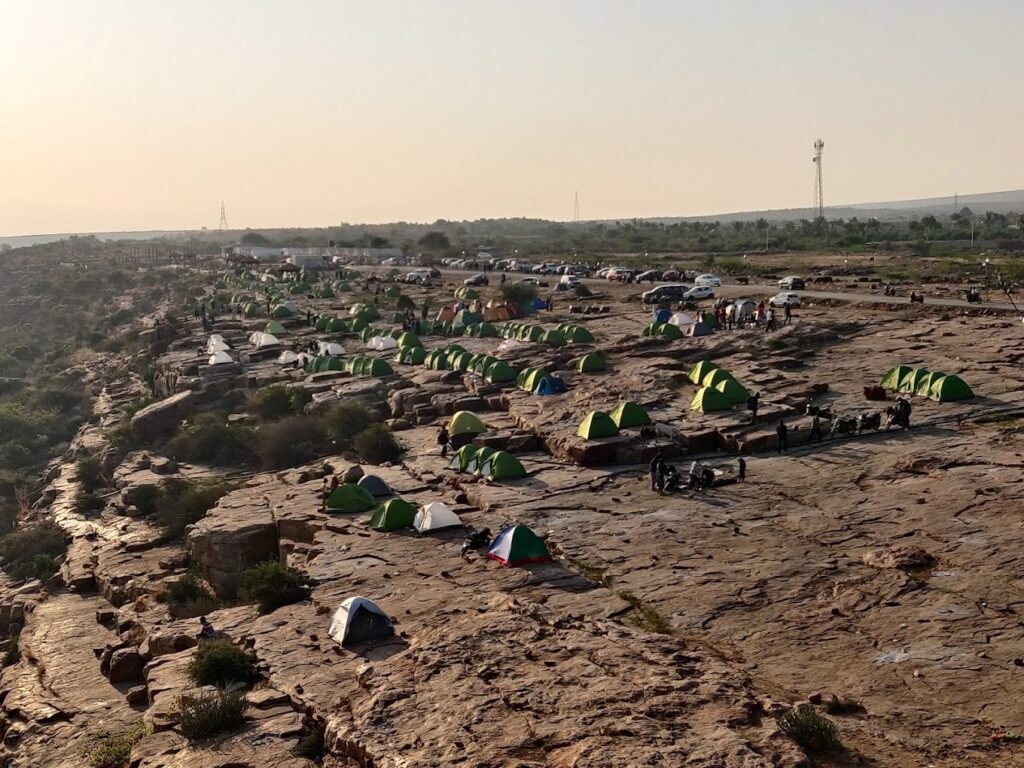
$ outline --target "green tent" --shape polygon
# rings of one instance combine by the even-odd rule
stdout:
[[[279,337],[288,333],[285,327],[277,321],[272,320],[267,323],[264,329],[264,332]]]
[[[716,389],[708,387],[702,387],[695,395],[691,403],[691,409],[703,412],[726,411],[731,409],[732,405],[724,394]]]
[[[471,312],[465,309],[457,313],[452,320],[452,325],[453,329],[459,329],[459,332],[466,327],[483,321],[482,316]]]
[[[496,362],[498,362],[498,358],[488,355],[481,355],[471,366],[471,370],[481,375],[481,376],[485,374],[487,369]]]
[[[558,330],[563,333],[565,338],[568,343],[591,343],[595,341],[593,334],[587,329],[579,326],[569,326]]]
[[[881,380],[880,386],[886,389],[895,391],[898,390],[903,379],[912,370],[911,366],[901,364],[888,370]]]
[[[505,361],[497,360],[486,369],[485,378],[489,383],[504,383],[514,381],[516,377],[516,372]]]
[[[384,376],[390,376],[394,374],[392,367],[384,359],[378,358],[365,358],[365,366],[361,372],[364,375],[379,377]]]
[[[462,286],[456,290],[454,295],[456,299],[459,299],[469,301],[475,300],[480,298],[480,294],[475,290],[466,286]]]
[[[688,378],[692,383],[700,385],[706,375],[711,371],[718,368],[717,364],[703,359],[692,366],[688,374]]]
[[[940,402],[960,401],[970,399],[974,397],[972,390],[964,381],[957,376],[953,375],[946,375],[936,381],[932,384],[930,397]]]
[[[589,440],[614,436],[618,434],[618,428],[613,420],[607,413],[600,411],[591,411],[581,422],[577,430],[577,435]]]
[[[900,383],[899,391],[905,393],[914,394],[917,390],[918,386],[923,379],[928,375],[929,371],[923,368],[914,368],[904,376]]]
[[[271,313],[272,317],[279,319],[289,318],[295,315],[295,313],[291,308],[284,304],[279,304],[274,306]]]
[[[401,288],[396,285],[389,285],[384,291],[384,295],[389,298],[395,298],[401,295]]]
[[[400,348],[415,347],[423,347],[421,340],[414,334],[410,332],[406,332],[400,334],[396,339]]]
[[[730,378],[715,383],[714,388],[725,396],[731,405],[745,404],[749,397],[748,391],[734,379]]]
[[[467,352],[455,350],[447,354],[447,359],[449,366],[452,370],[457,370],[464,371],[469,369],[472,356]]]
[[[516,566],[551,560],[551,556],[543,540],[538,537],[534,532],[524,525],[514,525],[499,532],[489,548],[486,556],[506,566]]]
[[[324,315],[320,315],[317,319],[315,325],[315,330],[320,332],[324,332],[328,331],[329,324],[332,320],[331,316]]]
[[[424,366],[433,370],[448,370],[449,368],[446,355],[442,350],[435,350],[428,353],[424,360]]]
[[[924,397],[930,397],[932,385],[940,379],[946,376],[944,372],[932,371],[922,378],[921,378],[915,390],[915,394]]]
[[[532,325],[530,326],[524,326],[520,334],[521,339],[536,343],[542,342],[545,336],[545,332],[543,328],[539,326]]]
[[[683,332],[676,326],[669,323],[651,323],[643,330],[643,336],[660,337],[672,340],[676,340],[684,338]]]
[[[329,284],[323,284],[318,286],[314,293],[315,297],[323,299],[333,298],[335,295]]]
[[[350,315],[357,318],[360,318],[368,322],[378,319],[379,315],[375,307],[371,305],[362,303],[353,305],[350,309]]]
[[[406,348],[400,348],[395,360],[398,362],[409,365],[422,365],[427,357],[427,351],[422,347],[408,347]]]
[[[523,376],[519,386],[523,389],[532,393],[540,380],[550,375],[548,372],[540,368],[531,368],[526,376]]]
[[[454,436],[469,434],[481,434],[487,431],[486,425],[474,413],[466,411],[459,411],[452,416],[448,423],[447,428],[449,435]]]
[[[319,373],[327,371],[340,371],[345,370],[345,363],[340,358],[324,356],[316,357],[306,363],[305,369],[307,373]]]
[[[492,480],[513,479],[527,476],[525,469],[516,457],[504,451],[498,451],[490,456],[481,466],[479,472],[484,477]]]
[[[372,495],[364,489],[354,484],[341,484],[327,497],[326,506],[327,511],[349,513],[360,513],[374,508],[374,501]]]
[[[328,319],[326,330],[331,333],[343,333],[347,331],[349,327],[345,321],[336,317]]]
[[[577,371],[589,373],[593,372],[601,372],[607,370],[607,364],[603,356],[597,353],[591,353],[581,358],[577,363]]]
[[[369,522],[369,527],[374,530],[391,531],[412,527],[417,508],[403,499],[395,497],[390,499],[376,509]]]
[[[354,318],[350,321],[349,328],[351,332],[356,333],[360,332],[367,327],[369,324],[367,319],[360,315]]]
[[[729,373],[722,368],[717,368],[708,372],[700,384],[704,387],[714,387],[721,382],[727,380],[735,378]]]
[[[610,413],[611,419],[617,427],[619,429],[641,426],[651,424],[651,420],[645,409],[637,403],[632,401],[625,401],[619,403]]]
[[[496,328],[490,322],[482,322],[466,328],[464,335],[482,338],[497,338],[499,335]]]
[[[565,346],[567,342],[564,334],[556,330],[549,330],[544,332],[540,341],[544,344],[558,347]]]
[[[457,450],[449,461],[448,468],[463,472],[467,471],[467,468],[477,453],[478,448],[471,444],[466,444]]]
[[[462,470],[468,473],[474,473],[479,474],[485,461],[496,452],[493,448],[486,446],[482,446],[475,450],[472,455],[468,460]]]

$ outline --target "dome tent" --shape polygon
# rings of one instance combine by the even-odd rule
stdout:
[[[326,330],[331,333],[345,333],[351,328],[345,321],[340,318],[334,317],[328,319]]]
[[[613,420],[607,413],[600,411],[591,411],[581,422],[577,430],[577,435],[589,440],[616,436],[618,433],[618,428]]]
[[[265,325],[264,332],[267,334],[278,336],[286,335],[288,333],[285,327],[280,323],[275,320],[271,320]]]
[[[493,455],[496,451],[492,448],[488,446],[477,447],[468,460],[463,468],[464,472],[469,473],[480,474],[483,465],[489,457]]]
[[[721,368],[717,368],[707,373],[701,382],[701,385],[705,387],[715,387],[719,382],[735,378],[730,373]]]
[[[946,375],[944,372],[932,371],[920,379],[914,394],[924,397],[930,397],[933,384]]]
[[[900,385],[904,377],[914,369],[910,366],[902,364],[888,370],[881,380],[880,386],[886,389],[894,391],[899,390]]]
[[[660,309],[652,312],[652,323],[655,324],[669,323],[672,316],[671,310],[667,309]]]
[[[393,496],[394,492],[379,476],[368,474],[360,478],[358,482],[358,487],[368,492],[371,496],[376,498]]]
[[[607,370],[607,364],[603,356],[597,353],[591,353],[581,358],[577,363],[577,371],[587,373],[602,372]]]
[[[400,348],[396,356],[395,361],[403,364],[412,365],[423,365],[428,353],[424,347],[408,347]]]
[[[374,530],[391,531],[411,527],[415,518],[416,510],[414,506],[403,499],[395,497],[388,500],[377,508],[369,522],[369,527]]]
[[[333,614],[328,633],[330,637],[340,644],[358,643],[387,638],[394,634],[393,624],[384,611],[367,598],[356,596],[345,600]]]
[[[668,321],[669,323],[678,327],[688,326],[694,323],[694,318],[688,314],[680,311],[672,315]]]
[[[734,379],[729,378],[718,382],[714,388],[725,396],[732,405],[737,405],[746,403],[749,397],[749,392],[740,384]]]
[[[499,532],[489,548],[486,556],[506,566],[515,566],[547,561],[552,559],[547,547],[543,541],[530,529],[524,525],[513,525]]]
[[[705,413],[710,412],[731,410],[732,405],[723,393],[714,388],[708,387],[702,387],[695,395],[691,403],[691,409]]]
[[[685,335],[689,337],[700,337],[710,335],[714,332],[714,325],[711,323],[703,321],[698,321],[687,328]]]
[[[209,337],[206,347],[207,354],[213,354],[220,351],[228,351],[230,346],[220,334],[214,334]]]
[[[511,479],[525,477],[527,473],[522,465],[516,457],[504,451],[497,451],[488,457],[482,464],[478,473],[487,479],[494,480]]]
[[[418,336],[410,332],[405,332],[397,337],[398,346],[401,348],[421,348],[424,346]]]
[[[454,436],[468,434],[481,434],[487,431],[486,425],[474,413],[466,411],[459,411],[452,416],[448,423],[447,428],[449,435]]]
[[[568,391],[566,384],[561,378],[553,375],[549,375],[539,379],[532,394],[544,396],[562,394]]]
[[[717,369],[718,367],[715,363],[705,360],[698,361],[689,371],[688,377],[691,382],[699,385],[710,371]]]
[[[385,351],[397,349],[399,345],[397,341],[389,336],[374,336],[366,342],[366,348],[372,350],[381,351]]]
[[[486,368],[485,379],[490,383],[504,383],[514,381],[516,377],[516,372],[505,361],[497,360]]]
[[[433,502],[423,507],[416,513],[412,526],[420,533],[424,533],[462,526],[462,522],[452,509],[442,502]]]
[[[961,379],[957,376],[953,375],[946,375],[941,378],[932,384],[931,388],[930,397],[935,400],[942,402],[958,401],[970,399],[974,397],[973,392],[969,386]]]
[[[682,331],[677,326],[667,323],[656,324],[652,323],[644,328],[643,336],[648,337],[660,337],[672,340],[676,340],[684,338]]]
[[[917,390],[918,386],[924,378],[928,375],[929,371],[923,368],[915,368],[908,372],[903,378],[900,383],[899,391],[905,393],[914,394]]]
[[[645,409],[637,403],[632,401],[625,401],[619,403],[609,414],[612,420],[619,429],[648,425],[652,423],[650,418]]]
[[[367,511],[374,507],[374,500],[370,493],[365,489],[353,484],[341,484],[327,498],[325,506],[328,512],[359,513]]]
[[[563,329],[560,329],[564,335],[566,342],[571,344],[588,343],[593,343],[595,339],[592,333],[587,329],[580,326],[573,325]]]
[[[471,444],[465,444],[454,453],[449,461],[447,468],[461,472],[465,472],[477,453],[477,447]]]
[[[225,350],[218,350],[208,357],[207,364],[212,366],[216,365],[229,364],[235,362]]]
[[[279,339],[271,334],[263,332],[255,332],[249,336],[249,343],[257,349],[261,349],[276,346],[280,344]]]
[[[524,390],[532,392],[538,384],[540,380],[548,376],[548,372],[541,368],[526,368],[517,377],[517,385]]]

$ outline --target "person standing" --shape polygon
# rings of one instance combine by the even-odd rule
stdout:
[[[442,459],[446,457],[448,448],[450,444],[450,436],[446,427],[442,425],[436,438],[441,450]]]
[[[743,457],[739,457],[737,461],[738,465],[738,482],[745,482],[746,472],[746,462]]]
[[[751,412],[751,425],[756,422],[758,407],[759,409],[759,393],[756,392],[749,397],[748,396],[747,407]]]
[[[821,442],[823,436],[820,423],[820,417],[818,413],[814,413],[811,422],[810,439],[815,439],[816,437],[817,442]]]
[[[776,330],[777,326],[775,320],[775,310],[773,306],[769,306],[767,310],[767,320],[765,328],[766,332],[770,332]]]
[[[792,308],[791,304],[787,302],[784,306],[784,324],[787,325],[791,324],[792,316]]]
[[[788,452],[788,428],[781,418],[776,429],[778,442],[777,447],[777,452],[779,454]]]
[[[664,458],[662,452],[658,451],[649,464],[649,470],[651,485],[651,490],[661,493],[662,487],[662,479]]]

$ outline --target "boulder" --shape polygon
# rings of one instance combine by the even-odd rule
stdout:
[[[220,598],[232,599],[236,596],[238,575],[244,568],[269,560],[277,560],[279,556],[279,544],[278,529],[271,510],[260,500],[236,500],[229,509],[223,509],[226,500],[232,496],[222,498],[218,514],[199,521],[188,534],[187,547],[192,562],[198,565],[206,579]]]
[[[132,706],[148,704],[149,691],[147,685],[141,685],[130,688],[125,694],[125,698],[128,704]]]
[[[361,466],[357,465],[353,465],[347,469],[341,478],[341,483],[352,484],[357,483],[363,477],[365,473]]]
[[[176,474],[179,470],[177,462],[172,459],[164,457],[160,457],[151,459],[150,469],[156,474],[165,475]]]
[[[919,570],[934,567],[938,561],[935,557],[920,547],[907,544],[898,544],[884,549],[866,553],[863,557],[864,564],[870,567],[882,569],[895,569],[907,571]]]
[[[145,407],[134,414],[130,423],[131,429],[136,438],[151,440],[158,437],[171,435],[176,431],[181,421],[193,412],[196,402],[196,395],[191,391],[183,391]]]
[[[131,682],[142,679],[143,665],[141,656],[133,646],[112,651],[109,661],[109,679],[112,684]]]

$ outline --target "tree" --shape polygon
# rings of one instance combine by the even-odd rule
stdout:
[[[251,231],[247,231],[241,238],[240,242],[244,245],[257,246],[270,246],[272,245],[271,241],[259,233]]]
[[[418,242],[420,246],[426,249],[436,251],[448,250],[451,246],[448,236],[443,232],[437,231],[430,231],[421,237]]]
[[[390,242],[387,238],[376,236],[371,236],[369,246],[372,248],[384,248],[390,246]]]

